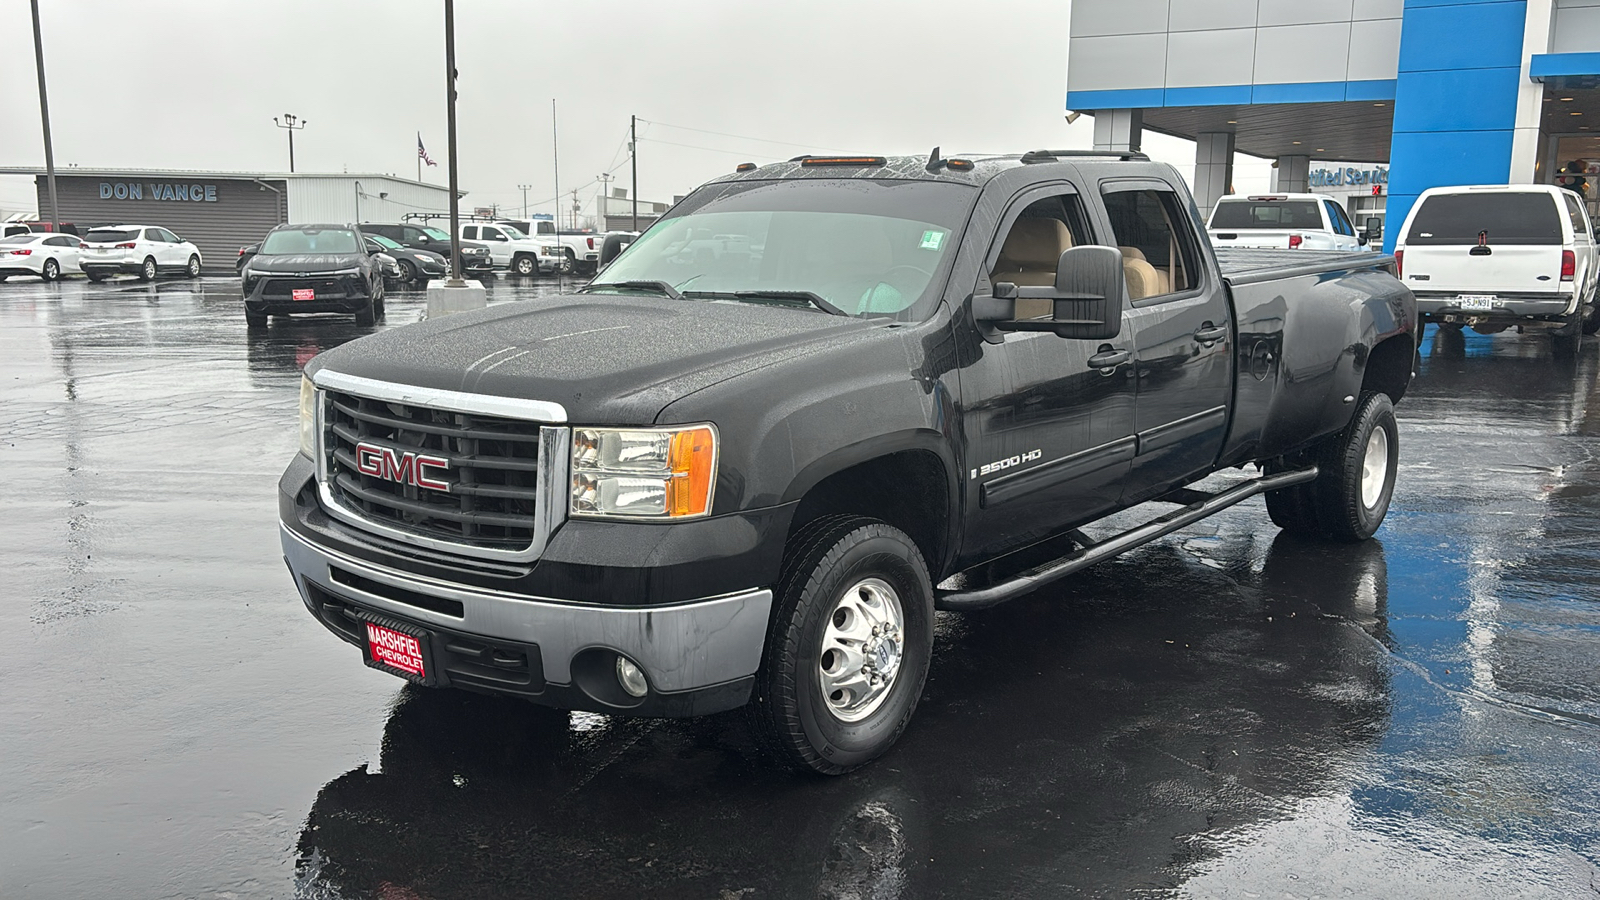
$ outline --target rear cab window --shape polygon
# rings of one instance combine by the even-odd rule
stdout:
[[[1102,187],[1104,203],[1116,243],[1123,256],[1124,272],[1132,302],[1184,294],[1198,287],[1200,269],[1197,242],[1182,204],[1174,190],[1121,186],[1114,182]],[[1312,212],[1320,218],[1312,201]]]
[[[1269,198],[1253,198],[1241,200],[1225,200],[1220,202],[1214,211],[1209,227],[1214,230],[1287,229],[1324,229],[1322,215],[1316,200],[1277,200]]]
[[[1487,243],[1510,245],[1561,245],[1564,238],[1560,212],[1553,197],[1547,192],[1479,192],[1432,195],[1422,201],[1404,238],[1407,245],[1466,245],[1479,243],[1479,234],[1486,234]]]

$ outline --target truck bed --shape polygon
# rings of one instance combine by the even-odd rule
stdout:
[[[1222,275],[1235,286],[1287,277],[1316,274],[1331,271],[1375,267],[1394,267],[1393,255],[1364,251],[1260,249],[1216,247],[1215,252]]]

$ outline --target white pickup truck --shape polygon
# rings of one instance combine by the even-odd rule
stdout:
[[[507,269],[516,275],[525,277],[537,274],[547,274],[557,271],[564,260],[562,248],[551,239],[531,237],[509,223],[482,224],[478,223],[460,224],[460,235],[462,239],[481,242],[489,248],[492,265],[497,269]]]
[[[1334,250],[1353,251],[1362,249],[1368,242],[1367,234],[1358,232],[1337,200],[1331,196],[1309,193],[1281,193],[1257,195],[1231,195],[1221,198],[1212,212],[1207,228],[1214,245],[1220,248]]]
[[[541,240],[554,241],[560,244],[563,249],[567,266],[579,275],[593,275],[597,271],[605,234],[592,232],[558,231],[555,222],[549,217],[535,216],[525,220],[502,220],[504,224],[508,224]]]
[[[1419,319],[1458,332],[1466,325],[1485,335],[1508,330],[1551,333],[1556,352],[1568,356],[1576,351],[1582,335],[1600,330],[1600,317],[1596,313],[1597,250],[1592,225],[1581,200],[1568,190],[1548,185],[1493,185],[1433,188],[1423,192],[1412,207],[1398,237],[1396,255],[1405,285],[1416,294]]]

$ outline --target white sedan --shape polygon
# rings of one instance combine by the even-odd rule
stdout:
[[[81,240],[76,236],[41,232],[0,238],[0,282],[13,275],[24,275],[40,277],[45,281],[55,281],[67,274],[80,274]]]

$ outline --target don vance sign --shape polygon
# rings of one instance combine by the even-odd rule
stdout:
[[[99,187],[99,199],[138,200],[218,203],[217,186],[212,184],[159,182],[100,182]]]

